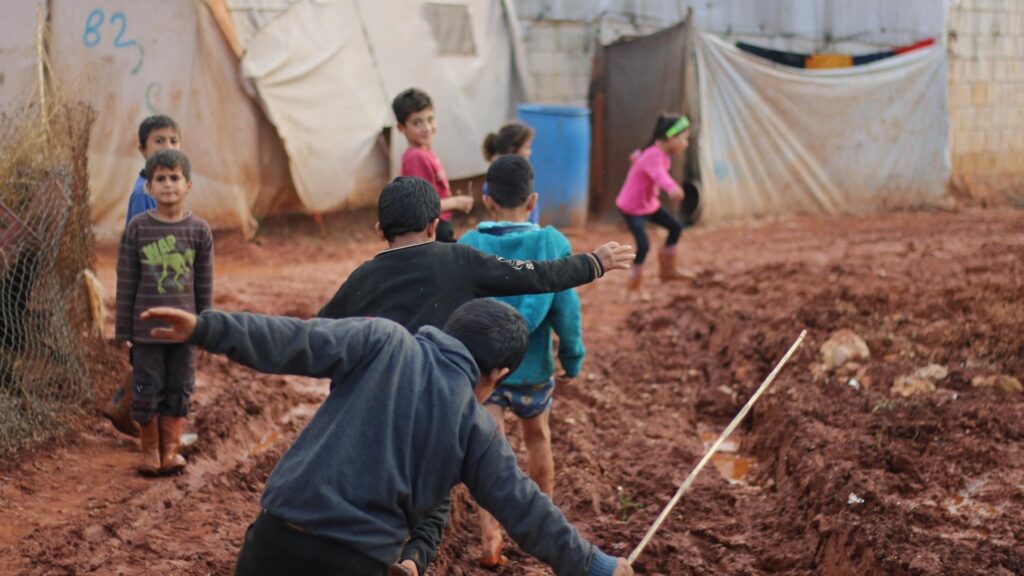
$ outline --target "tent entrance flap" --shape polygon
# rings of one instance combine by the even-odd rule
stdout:
[[[658,115],[663,112],[680,113],[695,117],[687,103],[692,90],[688,82],[687,68],[690,62],[691,28],[689,18],[673,26],[642,38],[599,47],[592,77],[590,103],[593,116],[593,132],[590,210],[599,214],[617,213],[614,201],[630,167],[630,152],[646,145]],[[683,180],[687,162],[677,159],[673,162],[672,175],[678,181]]]

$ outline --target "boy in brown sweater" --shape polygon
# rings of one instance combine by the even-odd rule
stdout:
[[[141,474],[151,476],[174,473],[184,469],[186,462],[180,454],[180,438],[194,385],[195,359],[194,347],[186,344],[172,344],[153,338],[149,332],[159,324],[140,319],[141,312],[156,306],[171,307],[197,314],[211,307],[213,279],[213,239],[211,230],[206,221],[184,210],[185,200],[191,189],[191,170],[188,158],[178,150],[163,150],[148,159],[146,165],[146,191],[156,200],[156,208],[135,216],[125,229],[119,248],[117,274],[116,339],[133,350],[133,419],[139,424],[142,455],[138,468]]]

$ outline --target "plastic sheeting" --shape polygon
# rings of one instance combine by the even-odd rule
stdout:
[[[949,174],[946,56],[941,45],[863,66],[832,70],[801,70],[770,64],[706,33],[697,34],[700,99],[703,123],[699,139],[699,153],[703,183],[701,220],[710,222],[774,215],[856,213],[927,204],[938,200],[944,193]]]
[[[511,34],[509,4],[482,0],[451,4],[456,14],[461,7],[468,17],[469,28],[453,26],[448,33],[471,33],[472,54],[442,55],[438,41],[425,14],[426,3],[418,0],[325,0],[296,2],[254,31],[245,47],[242,72],[254,82],[267,111],[287,149],[296,190],[306,210],[325,211],[345,206],[373,203],[390,170],[396,174],[398,162],[407,145],[402,134],[392,130],[389,159],[381,133],[395,122],[390,105],[393,97],[406,88],[419,87],[431,95],[439,128],[434,147],[450,178],[474,176],[487,169],[480,148],[483,138],[513,116],[514,103],[525,99],[525,85],[513,54],[520,39]],[[243,7],[231,11],[236,24],[250,19]]]

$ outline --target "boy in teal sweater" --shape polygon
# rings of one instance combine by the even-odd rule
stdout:
[[[525,319],[529,333],[528,347],[521,364],[486,400],[485,405],[504,433],[504,411],[508,407],[520,420],[528,455],[529,475],[549,497],[553,496],[554,467],[549,420],[554,384],[554,361],[552,347],[552,330],[559,335],[558,357],[567,377],[574,377],[579,373],[585,353],[581,331],[580,303],[575,289],[559,292],[497,298],[515,307]],[[498,157],[488,169],[486,178],[489,194],[483,199],[495,220],[481,222],[476,229],[466,233],[458,242],[510,260],[544,260],[561,258],[572,254],[572,248],[567,238],[553,227],[540,227],[528,221],[538,196],[533,190],[533,171],[528,161],[516,154]],[[501,525],[489,514],[481,509],[482,547],[481,565],[492,568],[503,563]]]

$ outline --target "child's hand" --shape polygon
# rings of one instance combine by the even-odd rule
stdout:
[[[620,269],[628,269],[635,259],[635,252],[633,247],[629,245],[621,245],[616,242],[610,242],[600,246],[593,252],[594,256],[598,259],[606,272],[611,270]]]
[[[192,335],[197,323],[197,317],[190,313],[173,308],[165,307],[156,307],[143,312],[139,317],[144,320],[155,320],[167,323],[169,327],[151,329],[151,336],[177,342],[184,342]]]
[[[474,201],[473,196],[456,196],[452,198],[453,202],[453,209],[461,211],[468,214],[472,209],[474,205]]]
[[[681,187],[677,187],[677,188],[673,190],[668,192],[669,197],[674,200],[682,200],[685,194]]]
[[[415,564],[412,560],[405,560],[398,564],[394,564],[390,567],[389,576],[419,576],[418,570]]]
[[[622,558],[617,558],[616,568],[613,573],[613,576],[634,576],[634,571],[626,559]]]

